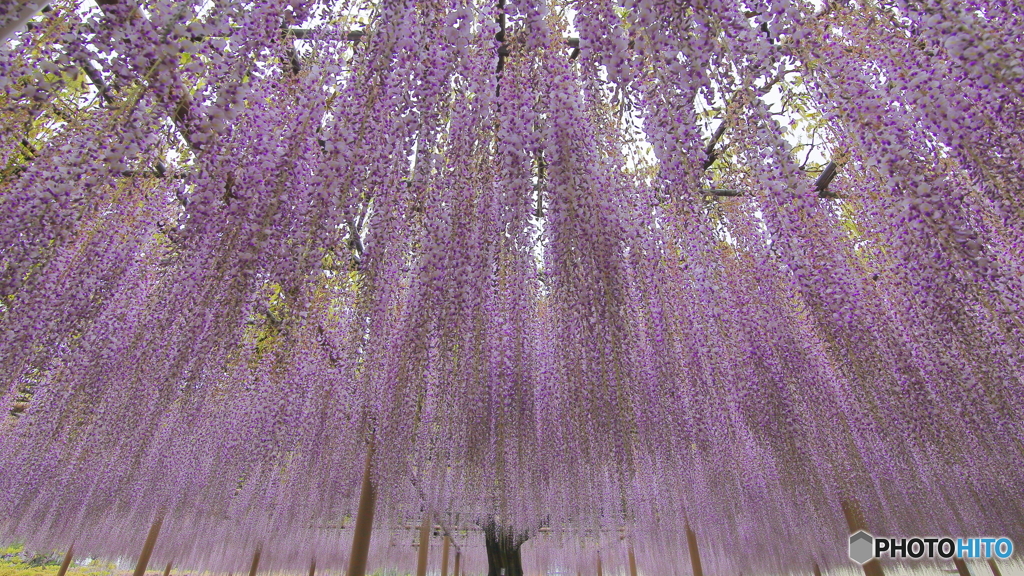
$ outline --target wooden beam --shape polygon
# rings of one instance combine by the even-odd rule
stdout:
[[[49,0],[15,0],[10,4],[4,20],[0,22],[0,44],[4,44],[10,38],[35,15],[46,6]]]
[[[312,39],[316,30],[309,28],[302,28],[296,27],[287,29],[286,34],[297,39]],[[346,40],[353,42],[359,42],[365,37],[366,33],[364,30],[353,30],[344,33]],[[570,48],[579,49],[580,39],[575,37],[570,37],[565,39],[565,45]],[[197,36],[192,38],[193,42],[206,38],[203,36]]]
[[[707,195],[718,197],[738,197],[744,195],[740,191],[732,189],[708,189],[703,191]]]
[[[991,558],[987,560],[988,565],[994,576],[1002,576],[1001,572],[995,559]]]
[[[291,28],[287,31],[287,35],[294,37],[296,39],[307,39],[312,38],[314,31],[313,29],[305,28]],[[347,41],[358,42],[365,36],[365,31],[361,30],[354,30],[346,33],[345,36]]]
[[[637,568],[633,546],[631,544],[628,549],[628,559],[630,574],[630,576],[638,576]]]
[[[168,562],[163,573],[163,576],[170,576],[170,575],[172,568],[172,562]]]

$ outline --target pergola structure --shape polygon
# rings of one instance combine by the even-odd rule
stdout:
[[[0,7],[0,506],[0,537],[67,552],[60,576],[77,556],[138,557],[136,576],[151,566],[229,573],[345,571],[352,576],[387,570],[520,576],[523,572],[723,575],[825,572],[849,565],[846,537],[861,529],[880,536],[1024,537],[1022,359],[1024,59],[1018,6],[1006,1],[602,0],[97,0],[20,0]],[[882,576],[883,563],[865,563],[866,576]]]

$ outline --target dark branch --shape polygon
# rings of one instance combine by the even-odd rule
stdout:
[[[509,50],[506,43],[506,17],[504,12],[505,0],[497,0],[498,15],[495,19],[499,26],[499,30],[495,35],[495,39],[498,44],[497,52],[498,58],[496,73],[497,78],[496,85],[496,97],[500,97],[500,83],[503,73],[506,58],[509,54]]]
[[[740,191],[732,189],[708,189],[703,191],[707,196],[724,197],[738,197],[744,195]]]
[[[312,37],[314,33],[314,29],[300,28],[288,28],[288,34],[296,39],[307,39]],[[354,42],[359,42],[365,34],[365,32],[361,30],[354,30],[346,33],[346,40]]]
[[[103,78],[101,70],[100,72],[91,61],[81,57],[79,64],[83,71],[93,84],[104,101],[108,104],[113,101],[109,93],[109,89]]]
[[[579,40],[578,38],[569,38],[566,43],[573,49],[570,55],[570,60],[574,60],[580,55]]]
[[[703,170],[707,170],[718,159],[718,154],[715,150],[715,146],[723,134],[726,128],[724,120],[718,127],[704,150],[707,157],[703,165]]]
[[[828,191],[828,187],[836,175],[837,167],[836,163],[834,161],[830,161],[826,166],[815,182],[814,186],[820,197],[826,197],[833,198],[837,197],[835,194]]]
[[[287,34],[296,39],[310,39],[313,37],[315,30],[308,28],[291,28],[287,30]],[[578,57],[580,52],[580,38],[570,37],[565,39],[566,46],[573,49],[569,59],[574,59]],[[499,25],[500,31],[496,33],[495,38],[500,44],[504,44],[506,40],[506,26],[503,12],[496,20]],[[354,30],[346,33],[345,37],[347,41],[358,42],[365,36],[366,32],[362,30]],[[205,39],[205,36],[197,35],[190,39],[195,42]],[[630,40],[629,49],[634,47],[634,42]],[[503,3],[499,3],[499,8],[503,8]],[[499,49],[499,57],[501,57],[500,48]],[[507,50],[504,55],[508,56]]]

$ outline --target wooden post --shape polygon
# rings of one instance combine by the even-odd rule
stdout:
[[[691,562],[692,572],[692,576],[703,576],[703,572],[695,533],[687,523],[686,530],[686,535],[689,554]]]
[[[163,576],[170,576],[170,574],[172,567],[172,562],[168,562],[163,573]]]
[[[426,576],[429,547],[429,542],[431,523],[431,515],[428,511],[424,517],[423,522],[420,528],[419,539],[419,545],[417,569],[417,576]]]
[[[72,544],[67,551],[60,567],[58,571],[57,576],[65,576],[68,569],[73,558],[74,545]]]
[[[854,500],[846,499],[841,501],[841,507],[847,522],[850,535],[861,530],[866,530],[866,524],[859,506]],[[865,576],[885,576],[878,558],[869,561],[863,565],[863,569]]]
[[[347,576],[365,576],[376,498],[376,493],[371,481],[371,469],[373,450],[372,445],[367,453],[366,461],[362,483],[359,505],[354,530],[352,547],[350,557],[350,562]]]
[[[157,538],[163,521],[162,515],[158,515],[154,521],[150,529],[146,539],[136,567],[132,576],[143,576],[147,568]]]
[[[441,576],[448,576],[447,568],[448,568],[450,540],[447,535],[446,535],[443,540],[442,558],[441,565]]]
[[[995,559],[990,558],[987,562],[994,576],[1002,576],[1001,572]]]
[[[261,555],[261,546],[257,545],[253,558],[249,573],[249,576],[256,576]]]
[[[628,549],[628,560],[629,564],[630,576],[638,576],[636,563],[633,546],[631,544]]]
[[[963,559],[954,557],[953,560],[954,564],[959,576],[972,576],[966,565]]]
[[[453,576],[459,576],[460,572],[460,566],[461,552],[458,550],[456,550],[454,561]]]
[[[813,564],[813,576],[822,576],[822,574],[819,566],[816,561]]]
[[[600,552],[598,552],[597,563],[597,576],[603,576],[602,563],[600,555]]]
[[[311,562],[308,576],[315,576],[316,566],[316,562],[315,557],[311,559]]]

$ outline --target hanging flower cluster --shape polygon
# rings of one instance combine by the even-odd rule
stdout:
[[[164,518],[153,560],[238,573],[260,545],[266,567],[345,566],[367,451],[379,502],[370,566],[414,565],[420,520],[428,512],[453,536],[469,574],[487,566],[481,531],[489,519],[527,535],[524,563],[586,573],[625,570],[629,548],[645,574],[671,574],[687,566],[686,527],[697,533],[709,573],[797,571],[844,562],[849,505],[879,534],[999,534],[1024,540],[1024,323],[1024,56],[1018,8],[1005,0],[867,2],[584,0],[269,0],[242,2],[100,0],[91,8],[60,0],[29,19],[30,1],[0,8],[0,494],[0,536],[107,556],[135,555],[153,518]]]

